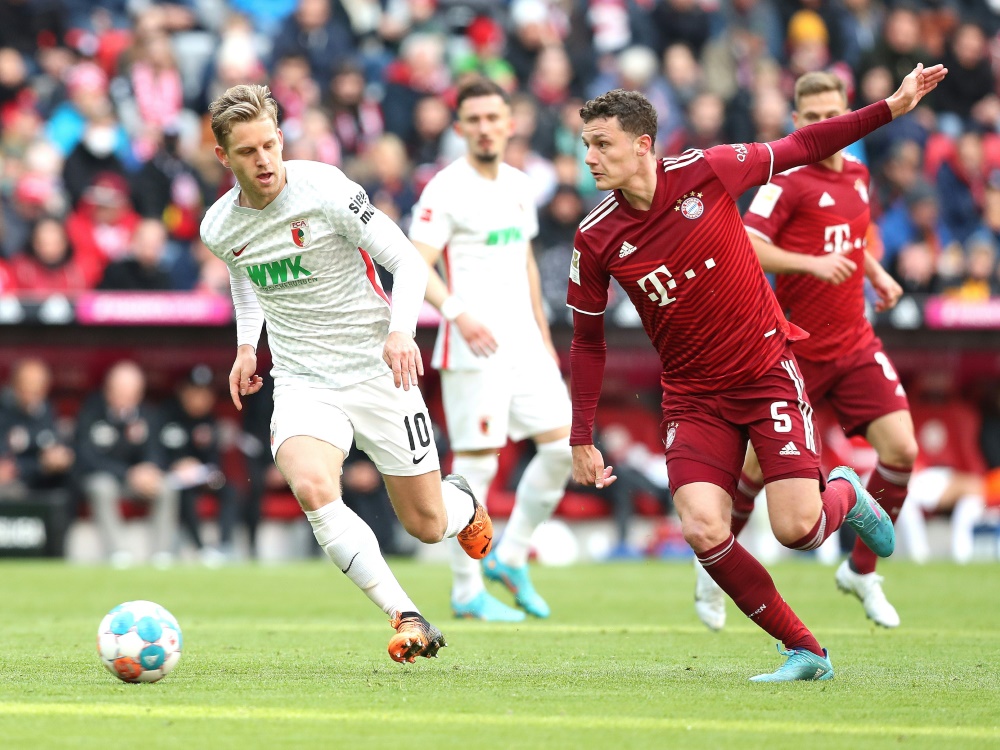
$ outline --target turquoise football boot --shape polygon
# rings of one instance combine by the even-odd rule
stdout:
[[[452,609],[456,617],[475,619],[492,622],[522,622],[526,616],[521,610],[510,607],[483,590],[467,603],[451,602]]]
[[[753,682],[819,681],[832,679],[834,675],[833,667],[829,659],[827,650],[823,649],[822,657],[804,649],[783,650],[780,643],[776,645],[781,655],[788,657],[785,663],[774,672],[759,675],[749,678]]]
[[[489,579],[503,583],[514,596],[517,604],[529,614],[538,618],[547,618],[550,614],[550,607],[535,589],[530,579],[527,565],[516,568],[504,564],[496,557],[496,552],[492,551],[483,561],[484,574]]]
[[[839,466],[832,471],[828,481],[842,479],[850,482],[855,491],[856,497],[855,505],[848,513],[845,520],[854,529],[865,544],[880,557],[888,557],[893,553],[895,545],[895,534],[892,522],[888,515],[862,485],[860,479],[854,470],[846,466]]]

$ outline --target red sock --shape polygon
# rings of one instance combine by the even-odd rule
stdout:
[[[752,480],[745,473],[741,473],[736,493],[733,499],[733,506],[731,522],[731,531],[737,538],[748,521],[754,507],[756,495],[762,490],[763,485]]]
[[[871,475],[867,485],[867,490],[886,512],[894,525],[907,494],[907,487],[912,468],[886,465],[879,461]],[[850,565],[856,573],[865,574],[874,572],[876,568],[877,555],[868,548],[861,540],[857,539],[851,552]]]
[[[751,620],[788,649],[803,648],[822,656],[822,648],[811,633],[782,598],[765,568],[731,535],[725,542],[698,555],[698,559],[716,582]]]
[[[822,509],[819,518],[814,526],[806,535],[787,546],[792,549],[801,550],[810,550],[818,548],[829,536],[841,526],[846,516],[856,501],[856,495],[850,483],[846,480],[841,479],[827,483],[826,489],[821,493]]]

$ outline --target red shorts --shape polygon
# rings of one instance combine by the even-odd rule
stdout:
[[[790,477],[815,478],[823,484],[820,466],[821,445],[805,386],[790,348],[786,348],[781,358],[770,370],[753,382],[715,394],[691,395],[664,395],[661,431],[664,442],[668,474],[672,491],[692,482],[709,482],[734,495],[744,461],[748,439],[753,443],[766,483]]]
[[[894,412],[909,409],[906,393],[890,361],[883,351],[881,341],[876,338],[867,346],[842,358],[828,361],[798,360],[810,398],[816,405],[825,400],[833,409],[840,424],[848,435],[865,435],[869,425],[878,418]]]

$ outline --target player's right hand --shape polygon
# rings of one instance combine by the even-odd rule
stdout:
[[[467,312],[458,316],[454,322],[463,338],[475,356],[480,357],[487,357],[496,352],[498,345],[491,331]]]
[[[229,382],[231,399],[238,410],[242,410],[241,396],[253,395],[259,391],[263,385],[263,379],[256,372],[256,356],[254,348],[248,345],[238,347],[237,355],[229,376]]]
[[[822,256],[815,256],[811,273],[821,280],[834,285],[838,285],[849,279],[857,269],[857,264],[846,256],[839,253],[829,253]]]
[[[618,478],[612,474],[613,467],[609,466],[605,467],[602,454],[595,446],[591,445],[576,445],[572,447],[573,465],[573,480],[584,486],[594,486],[599,489],[609,486]]]

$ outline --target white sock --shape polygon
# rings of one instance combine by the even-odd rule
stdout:
[[[449,553],[451,569],[453,574],[452,599],[457,603],[464,604],[469,602],[485,589],[480,562],[469,557],[456,539],[446,540]],[[455,455],[451,471],[464,477],[479,502],[485,506],[488,490],[498,470],[498,458],[496,454],[468,456]]]
[[[911,559],[918,563],[926,563],[930,557],[930,548],[923,508],[919,504],[911,503],[908,498],[901,508],[895,523],[896,535],[905,540],[905,546]]]
[[[984,498],[977,495],[966,495],[959,499],[953,509],[951,518],[952,532],[952,554],[955,561],[962,564],[967,563],[972,559],[973,554],[974,538],[973,529],[982,516],[985,505]]]
[[[377,540],[370,527],[338,498],[314,511],[305,511],[317,541],[337,567],[389,616],[397,612],[419,611],[396,580],[380,552]]]
[[[469,495],[450,483],[442,480],[442,497],[447,516],[447,526],[444,537],[449,538],[454,537],[469,525],[475,511],[475,507]]]
[[[572,472],[572,454],[568,438],[539,444],[535,455],[527,466],[517,487],[515,505],[496,551],[497,557],[501,563],[515,568],[524,566],[527,562],[531,537],[538,526],[549,519],[565,493],[565,488]]]

